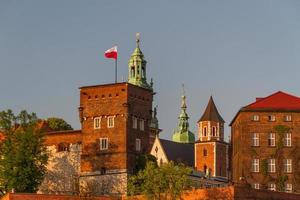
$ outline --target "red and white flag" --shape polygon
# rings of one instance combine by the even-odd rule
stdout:
[[[117,59],[118,54],[117,51],[117,46],[115,46],[105,51],[105,54],[104,54],[106,58],[110,58]]]

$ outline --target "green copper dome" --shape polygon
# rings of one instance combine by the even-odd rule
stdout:
[[[193,133],[190,131],[189,130],[189,125],[188,120],[189,118],[186,112],[186,107],[187,109],[186,102],[186,98],[184,94],[182,97],[182,99],[181,112],[179,116],[179,123],[172,137],[172,139],[174,142],[183,143],[192,143],[195,141],[195,137]]]
[[[147,63],[141,50],[140,51],[139,42],[139,34],[137,34],[136,43],[136,47],[130,58],[128,63],[129,75],[128,82],[134,85],[145,88],[150,89],[152,89],[150,85],[147,83],[146,76],[146,63]]]

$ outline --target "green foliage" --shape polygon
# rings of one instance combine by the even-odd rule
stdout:
[[[42,180],[46,169],[47,160],[48,158],[44,144],[44,135],[35,127],[38,119],[35,113],[30,114],[25,111],[21,111],[17,116],[10,110],[0,112],[0,123],[1,131],[4,136],[4,140],[1,141],[0,150],[0,190],[5,193],[13,188],[18,192],[35,192]]]
[[[265,160],[262,160],[261,168],[262,172],[262,174],[266,177],[268,174],[268,163],[267,159],[263,159]]]
[[[157,164],[156,157],[150,154],[144,154],[142,155],[138,155],[136,159],[135,172],[136,173],[140,171],[140,170],[144,170],[145,169],[148,162],[153,162],[156,166]]]
[[[274,127],[274,131],[278,134],[277,146],[277,150],[279,150],[283,148],[284,144],[284,134],[286,133],[291,129],[283,125],[278,125]]]
[[[187,176],[187,175],[193,171],[188,167],[187,167],[182,164],[175,164],[172,162],[164,164],[159,168],[155,163],[151,162],[147,162],[146,169],[139,171],[137,175],[132,176],[129,180],[128,187],[128,194],[131,195],[141,194],[145,195],[149,199],[153,199],[157,200],[162,199],[166,199],[168,198],[174,200],[180,198],[182,192],[186,189],[190,188],[190,181]]]
[[[277,183],[279,191],[284,191],[285,187],[285,183],[288,179],[288,176],[286,175],[282,176],[281,175],[278,179],[278,183]]]
[[[64,119],[52,117],[50,118],[47,119],[47,120],[49,127],[55,131],[69,130],[73,130],[73,129]]]

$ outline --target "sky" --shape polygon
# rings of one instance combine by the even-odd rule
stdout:
[[[155,92],[154,105],[158,105],[158,116],[162,138],[169,139],[177,125],[183,84],[187,98],[187,111],[190,117],[190,129],[197,135],[196,123],[203,113],[210,97],[212,95],[219,111],[226,122],[225,127],[225,138],[231,133],[228,125],[240,108],[254,101],[256,97],[264,97],[280,90],[300,97],[300,1],[294,0],[234,0],[181,1],[171,0],[136,1],[66,0],[28,0],[24,1],[10,0],[0,0],[0,110],[12,109],[16,113],[24,109],[30,112],[35,112],[40,118],[57,117],[63,118],[76,129],[80,128],[77,109],[79,105],[79,86],[114,83],[114,61],[103,57],[103,52],[117,43],[119,52],[118,71],[119,81],[127,80],[128,68],[128,60],[135,47],[135,33],[140,31],[141,39],[140,47],[147,61],[147,79],[153,78]]]

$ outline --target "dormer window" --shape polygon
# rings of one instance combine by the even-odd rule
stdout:
[[[275,121],[276,119],[274,115],[269,115],[268,118],[269,121]]]
[[[252,121],[259,121],[259,115],[253,115],[252,117]]]
[[[291,115],[285,115],[284,117],[284,121],[288,122],[291,121],[292,121]]]

